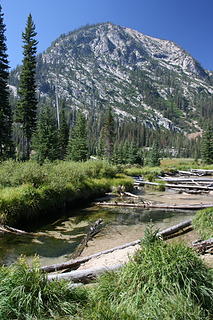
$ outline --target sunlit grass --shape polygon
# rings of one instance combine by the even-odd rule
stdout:
[[[202,239],[206,240],[205,239],[213,238],[213,208],[209,208],[207,209],[201,210],[197,212],[193,220],[193,225],[194,227],[198,232],[202,238]]]
[[[111,190],[113,186],[123,185],[127,189],[131,188],[133,183],[132,178],[122,175],[118,175],[116,167],[104,161],[90,161],[79,163],[68,161],[57,161],[53,163],[46,163],[41,166],[32,161],[21,163],[13,161],[8,161],[0,164],[0,223],[5,223],[13,225],[23,221],[26,223],[27,221],[31,222],[39,216],[42,218],[42,214],[47,211],[50,213],[53,210],[63,208],[67,205],[76,202],[82,203],[82,202],[103,194]]]
[[[213,279],[212,274],[193,250],[181,244],[167,244],[160,240],[153,241],[153,237],[151,237],[142,243],[142,248],[130,262],[122,268],[121,272],[111,272],[102,276],[97,287],[90,293],[90,301],[82,319],[107,320],[121,320],[125,319],[138,320],[155,320],[153,319],[168,320],[173,319],[210,320],[212,316],[213,304]]]
[[[0,320],[16,320],[14,319],[26,320],[58,319],[59,316],[76,314],[79,309],[79,307],[86,299],[86,293],[84,289],[80,289],[70,290],[69,283],[64,281],[57,282],[51,281],[53,282],[48,281],[46,275],[39,270],[40,265],[36,259],[31,270],[23,258],[22,258],[16,263],[8,267],[0,267]]]

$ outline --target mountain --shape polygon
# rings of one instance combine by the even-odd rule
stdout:
[[[163,40],[151,37],[134,30],[109,23],[103,23],[95,25],[90,25],[61,36],[43,53],[38,55],[37,78],[40,101],[44,101],[49,99],[55,101],[56,92],[60,102],[65,103],[68,108],[79,109],[96,116],[110,105],[120,121],[135,121],[143,123],[150,128],[162,127],[171,130],[186,133],[200,132],[200,126],[208,118],[213,118],[213,73],[203,69],[201,65],[188,53],[173,42],[168,40]],[[15,94],[18,83],[20,67],[11,72],[10,86]]]

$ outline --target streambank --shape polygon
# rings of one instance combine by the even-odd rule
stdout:
[[[16,227],[19,226],[28,226],[29,229],[33,228],[33,223],[39,219],[44,220],[52,215],[55,217],[60,215],[60,209],[64,213],[63,209],[73,208],[93,200],[97,197],[102,196],[107,192],[109,192],[112,188],[121,184],[127,189],[132,186],[132,179],[128,177],[116,178],[88,179],[77,186],[70,183],[60,187],[59,189],[51,185],[42,186],[37,188],[31,185],[24,185],[14,188],[7,188],[1,192],[0,205],[0,223]]]

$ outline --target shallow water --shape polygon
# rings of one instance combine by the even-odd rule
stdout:
[[[70,212],[63,218],[45,226],[37,231],[37,235],[33,236],[23,236],[5,235],[0,237],[0,263],[8,265],[14,262],[21,255],[25,255],[30,263],[35,255],[39,255],[41,264],[44,265],[63,262],[70,259],[73,252],[83,238],[88,229],[90,224],[100,218],[104,220],[105,226],[101,232],[90,242],[83,254],[89,254],[141,238],[148,223],[152,222],[157,229],[164,229],[178,223],[184,220],[192,218],[194,212],[184,211],[146,210],[142,208],[130,208],[102,209],[95,207],[90,207],[84,209]],[[43,236],[39,236],[39,232],[42,232]]]

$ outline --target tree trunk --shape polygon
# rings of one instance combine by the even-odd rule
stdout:
[[[48,280],[52,281],[53,280],[68,280],[74,282],[80,282],[85,284],[90,282],[95,279],[99,276],[105,272],[110,271],[114,271],[119,269],[124,265],[122,264],[118,264],[110,267],[100,267],[92,268],[84,270],[78,270],[60,274],[52,275],[48,275]]]

